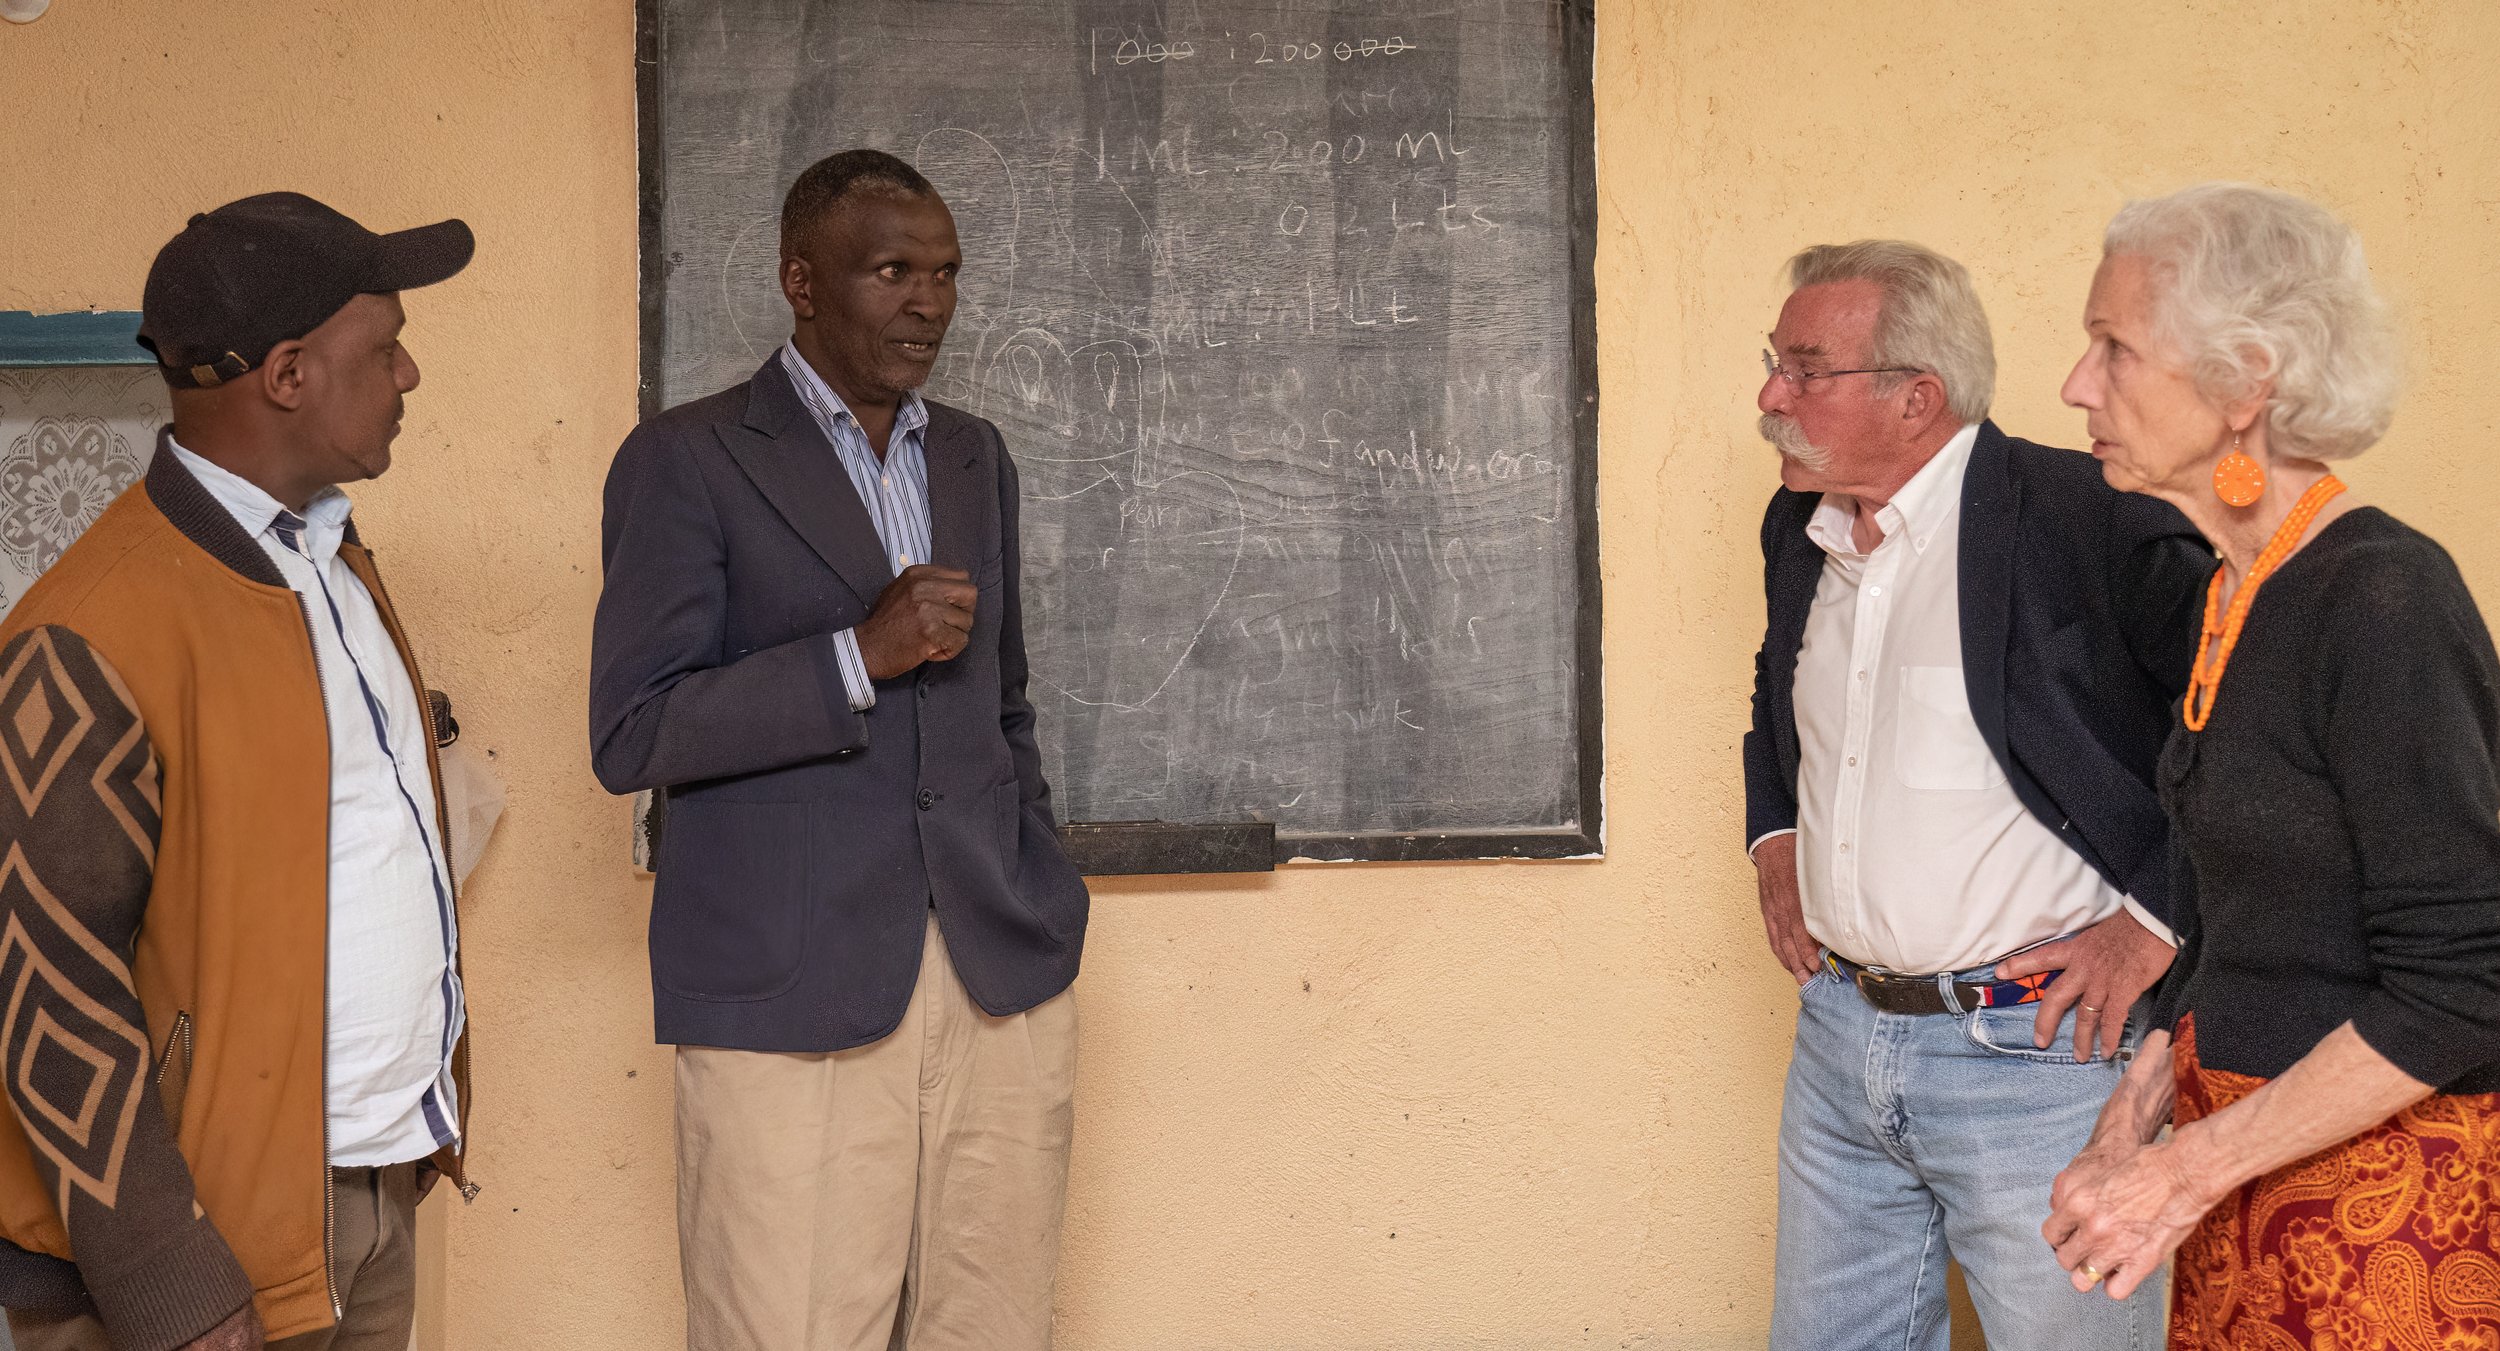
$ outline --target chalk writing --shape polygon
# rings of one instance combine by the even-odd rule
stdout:
[[[792,175],[829,149],[862,143],[895,152],[926,173],[952,208],[965,256],[957,314],[925,393],[995,424],[1020,473],[1024,622],[1044,766],[1064,819],[1274,819],[1284,831],[1548,830],[1577,820],[1575,519],[1586,390],[1575,378],[1567,90],[1557,7],[1491,0],[1197,0],[1178,6],[1035,0],[1015,12],[881,0],[814,6],[752,0],[653,0],[661,16],[658,383],[671,404],[744,381],[790,328],[775,276],[778,203]]]
[[[1393,58],[1417,50],[1417,45],[1400,36],[1335,42],[1332,46],[1316,39],[1271,38],[1265,32],[1253,32],[1245,38],[1240,48],[1228,48],[1228,56],[1238,56],[1255,43],[1256,53],[1250,58],[1253,65],[1290,64],[1296,61],[1317,62],[1329,54],[1339,63],[1380,58]]]

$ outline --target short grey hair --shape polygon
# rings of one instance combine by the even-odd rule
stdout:
[[[1859,280],[1876,283],[1882,296],[1869,357],[1872,365],[1913,367],[1936,374],[1944,386],[1948,408],[1966,424],[1985,419],[1994,397],[1995,361],[1990,325],[1971,277],[1961,264],[1917,243],[1894,240],[1862,240],[1845,244],[1812,246],[1795,255],[1786,267],[1792,288]]]
[[[2214,181],[2127,205],[2109,222],[2104,241],[2104,256],[2141,256],[2154,270],[2156,329],[2174,343],[2199,391],[2217,405],[2231,403],[2272,382],[2265,414],[2269,443],[2276,452],[2296,458],[2334,460],[2356,455],[2381,439],[2392,422],[2402,376],[2400,351],[2388,306],[2374,284],[2358,236],[2328,210],[2289,193],[2243,184]]]

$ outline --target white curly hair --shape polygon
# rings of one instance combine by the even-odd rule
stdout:
[[[2200,392],[2217,405],[2232,403],[2271,383],[2265,415],[2269,444],[2279,455],[2324,461],[2352,457],[2381,440],[2391,423],[2401,382],[2401,356],[2388,306],[2373,282],[2360,241],[2350,227],[2318,205],[2284,192],[2243,184],[2214,181],[2127,205],[2111,220],[2104,237],[2104,256],[2140,256],[2153,266],[2157,326],[2176,346]]]

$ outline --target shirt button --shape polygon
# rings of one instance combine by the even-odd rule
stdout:
[[[1848,842],[1842,842],[1839,846],[1840,852],[1845,853],[1849,852],[1851,847]]]
[[[1861,670],[1856,673],[1857,680],[1864,681],[1867,677],[1867,671]]]
[[[1849,756],[1846,761],[1847,765],[1854,767],[1859,762],[1856,756]]]
[[[920,810],[928,811],[933,808],[939,796],[933,789],[922,788],[917,795],[917,804]]]
[[[1882,593],[1881,586],[1869,587],[1870,595],[1879,597]]]

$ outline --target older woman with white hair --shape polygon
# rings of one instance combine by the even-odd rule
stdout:
[[[2277,191],[2214,183],[2128,206],[2111,223],[2085,315],[2090,346],[2065,385],[2065,401],[2083,409],[2108,482],[2175,503],[2220,551],[2193,679],[2159,771],[2181,871],[2180,955],[2161,989],[2150,1033],[2084,1151],[2058,1180],[2045,1233],[2078,1286],[2126,1296],[2176,1250],[2171,1347],[2491,1347],[2500,1336],[2500,668],[2489,634],[2457,569],[2440,545],[2350,494],[2328,466],[2371,447],[2390,425],[2398,380],[2395,341],[2355,235],[2324,209]]]

